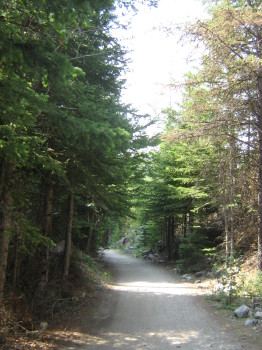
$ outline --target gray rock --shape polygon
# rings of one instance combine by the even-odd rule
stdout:
[[[254,319],[249,319],[245,320],[245,321],[243,325],[245,327],[253,327],[257,325],[258,321]]]
[[[150,250],[143,251],[142,253],[142,257],[147,256],[152,253],[152,252],[151,248]]]
[[[254,318],[255,316],[255,320],[256,319],[262,320],[262,312],[261,311],[257,311],[255,314]]]
[[[223,292],[230,294],[230,293],[234,293],[236,291],[236,287],[232,286],[225,286],[223,290],[225,291]]]
[[[191,281],[192,279],[192,277],[188,274],[186,274],[182,276],[182,281]]]
[[[234,315],[238,318],[244,318],[248,317],[250,309],[249,307],[245,305],[242,305],[234,311]]]
[[[203,275],[203,271],[200,271],[195,273],[195,277],[202,277]]]
[[[208,278],[213,278],[214,276],[212,272],[207,272],[206,275]]]

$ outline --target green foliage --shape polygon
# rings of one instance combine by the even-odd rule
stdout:
[[[239,259],[232,259],[226,263],[221,264],[215,264],[213,267],[213,272],[216,277],[218,284],[217,290],[215,290],[211,296],[211,299],[223,304],[226,308],[232,309],[244,303],[251,306],[256,304],[256,300],[260,300],[262,296],[262,291],[261,284],[262,280],[261,273],[259,271],[254,274],[249,272],[245,269],[242,269],[243,258]]]
[[[115,246],[119,240],[120,240],[122,236],[123,238],[123,233],[120,229],[118,223],[113,230],[113,231],[110,236],[109,243],[111,246]]]
[[[89,278],[89,283],[96,284],[107,283],[111,282],[112,278],[111,272],[101,263],[99,259],[95,259],[86,254],[82,251],[74,248],[73,252],[71,269],[74,275],[79,274],[79,279],[83,278]]]
[[[221,287],[217,291],[217,297],[226,305],[230,305],[235,302],[237,298],[241,293],[242,287],[238,280],[238,277],[240,270],[242,259],[236,259],[232,258],[226,264],[219,268],[217,264],[213,266],[214,275],[217,276],[217,281]]]
[[[253,275],[251,278],[248,276],[244,276],[242,279],[242,283],[241,290],[244,295],[247,294],[251,299],[256,298],[262,298],[262,274],[259,270],[254,277]]]
[[[144,229],[141,233],[141,240],[143,244],[142,246],[151,249],[156,249],[159,241],[160,240],[159,233],[159,226],[155,221],[149,220],[144,227]]]
[[[182,272],[189,272],[202,270],[208,267],[208,263],[207,259],[214,254],[214,248],[206,248],[211,246],[211,242],[207,238],[207,237],[200,232],[196,232],[198,233],[188,234],[188,236],[182,240],[179,246],[179,259],[177,263],[179,267]]]

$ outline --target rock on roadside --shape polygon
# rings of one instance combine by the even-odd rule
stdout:
[[[192,280],[193,279],[189,274],[185,274],[182,276],[182,280],[180,281],[184,282],[188,282]]]
[[[242,305],[234,311],[234,313],[235,317],[240,318],[244,318],[248,317],[250,309],[249,307],[245,305]]]
[[[262,311],[257,311],[255,314],[255,319],[257,319],[262,320]]]
[[[258,321],[254,319],[249,319],[245,320],[245,321],[243,325],[245,327],[255,327],[258,323]]]

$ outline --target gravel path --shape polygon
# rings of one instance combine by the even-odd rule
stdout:
[[[77,347],[66,347],[70,349],[95,350],[109,349],[160,350],[179,349],[196,350],[200,349],[231,350],[247,349],[252,350],[261,350],[262,346],[254,342],[252,337],[246,337],[244,328],[234,327],[229,320],[218,315],[206,303],[198,290],[191,287],[186,283],[182,283],[170,272],[163,267],[109,250],[105,252],[104,259],[113,271],[113,283],[109,286],[109,290],[103,292],[103,297],[97,299],[94,314],[88,315],[86,323],[83,321],[82,333],[86,333],[85,339],[79,343]]]

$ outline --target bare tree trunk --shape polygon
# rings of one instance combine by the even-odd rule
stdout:
[[[51,181],[47,186],[45,204],[44,216],[43,231],[43,235],[46,237],[50,237],[52,226],[52,219],[53,197],[53,189],[54,185]],[[49,277],[49,247],[45,247],[43,250],[42,255],[42,259],[41,263],[42,265],[40,281],[38,287],[40,291],[45,291],[47,288]]]
[[[223,180],[223,208],[224,224],[225,230],[226,248],[226,262],[230,261],[229,260],[230,252],[230,236],[228,220],[227,200],[226,197],[226,179],[224,175]]]
[[[258,153],[259,151],[258,158],[258,220],[259,224],[258,231],[258,252],[257,267],[260,272],[262,269],[262,66],[260,62],[259,64],[257,77],[258,97],[258,113],[257,117],[258,137]],[[256,43],[257,57],[261,59],[262,57],[262,48],[261,27],[256,25]],[[252,7],[252,0],[247,0],[247,5]]]
[[[234,165],[235,147],[234,140],[232,136],[231,135],[230,142],[230,257],[233,258],[234,256],[235,245],[234,232],[234,203],[235,189],[234,170]]]
[[[17,279],[19,267],[19,259],[18,246],[19,242],[18,239],[18,235],[15,240],[14,247],[14,259],[13,274],[12,287],[15,292],[17,285]]]
[[[224,223],[225,235],[225,251],[226,263],[228,264],[229,259],[230,255],[230,233],[229,228],[228,209],[227,180],[228,175],[226,171],[227,168],[226,163],[223,156],[221,151],[221,147],[219,145],[218,150],[218,152],[220,160],[219,173],[219,178],[222,189],[222,202]]]
[[[1,178],[2,182],[2,188],[0,200],[0,306],[2,303],[3,299],[5,282],[6,278],[6,272],[8,256],[10,237],[10,232],[12,228],[12,221],[11,208],[13,203],[12,196],[12,190],[14,182],[15,165],[5,162],[4,169],[2,169],[3,178]]]
[[[258,215],[259,219],[258,238],[258,257],[257,266],[259,271],[261,271],[262,269],[262,119],[259,124],[259,161],[258,182]]]
[[[262,269],[262,67],[261,62],[259,65],[257,82],[258,88],[258,104],[259,106],[257,119],[258,129],[258,140],[259,144],[258,147],[259,151],[258,160],[258,215],[259,219],[258,238],[258,258],[257,267],[260,272]],[[260,32],[261,28],[258,28],[258,42],[257,47],[258,55],[261,59],[262,53],[262,40]]]
[[[71,193],[68,198],[68,219],[67,232],[65,240],[65,247],[64,258],[63,275],[63,279],[67,279],[69,271],[70,263],[71,246],[72,236],[72,225],[73,221],[74,203],[74,195]]]

